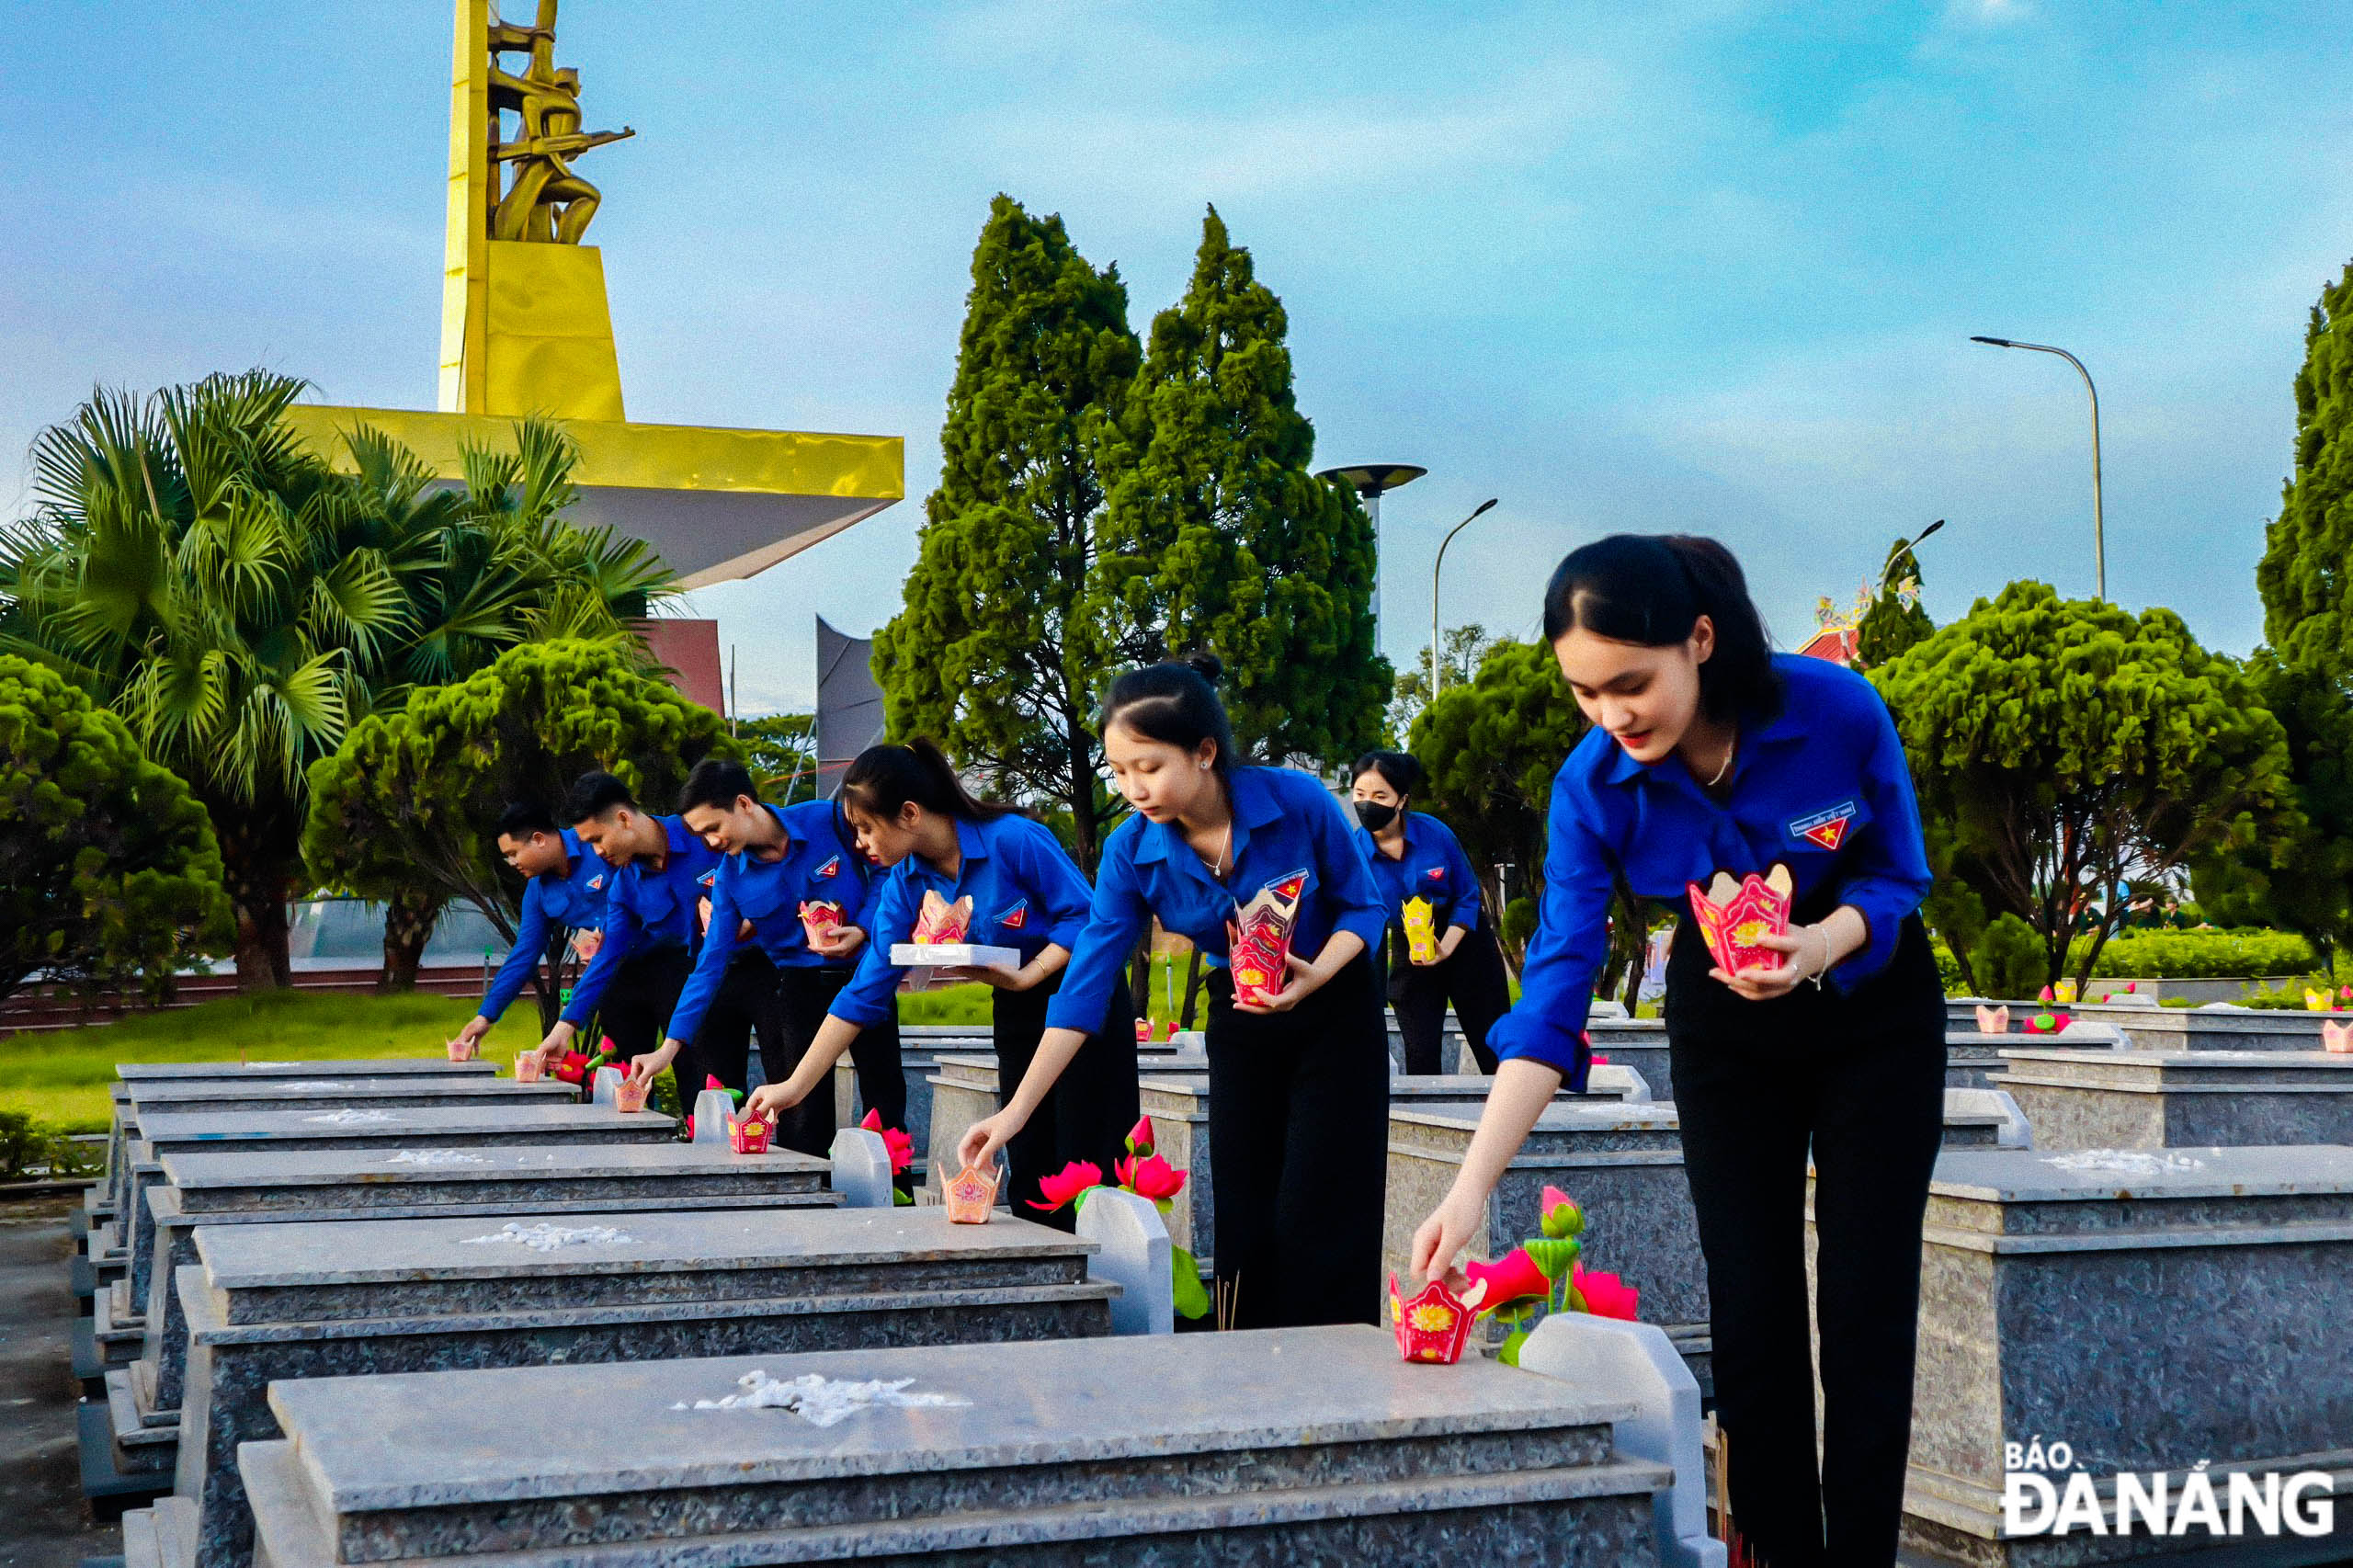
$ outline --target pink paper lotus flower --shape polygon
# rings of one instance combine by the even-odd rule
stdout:
[[[1584,1228],[1584,1218],[1581,1210],[1571,1197],[1557,1187],[1549,1185],[1543,1189],[1540,1201],[1540,1225],[1545,1236],[1555,1239],[1578,1235]]]
[[[1120,1185],[1139,1195],[1155,1202],[1173,1198],[1184,1187],[1186,1173],[1176,1170],[1163,1156],[1154,1155],[1134,1155],[1116,1163],[1115,1171]]]
[[[1573,1270],[1572,1286],[1583,1299],[1586,1311],[1595,1316],[1637,1321],[1640,1290],[1625,1285],[1617,1274],[1586,1270],[1579,1264]]]
[[[878,1110],[870,1110],[859,1124],[862,1128],[880,1132],[883,1139],[890,1160],[893,1176],[904,1173],[912,1164],[912,1138],[904,1130],[881,1126]]]
[[[2337,1053],[2353,1053],[2353,1026],[2325,1019],[2322,1026],[2323,1044],[2327,1051]]]
[[[2009,1031],[2010,1013],[2006,1005],[1989,1006],[1980,1004],[1974,1009],[1980,1033],[1989,1034],[2006,1034]]]
[[[1524,1247],[1518,1247],[1496,1261],[1467,1263],[1461,1271],[1469,1283],[1458,1291],[1464,1305],[1483,1315],[1522,1299],[1549,1297],[1551,1282]]]
[[[1087,1189],[1102,1184],[1101,1168],[1091,1161],[1072,1161],[1059,1173],[1040,1178],[1040,1191],[1046,1201],[1025,1200],[1029,1208],[1047,1212],[1058,1211]]]

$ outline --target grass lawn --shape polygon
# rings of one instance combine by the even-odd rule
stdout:
[[[108,1124],[108,1085],[114,1081],[116,1063],[254,1060],[324,1060],[443,1055],[445,1042],[474,1012],[471,1001],[420,994],[392,996],[325,994],[285,992],[252,997],[230,997],[187,1008],[68,1030],[0,1035],[0,1109],[19,1109],[56,1131],[103,1131]],[[527,1000],[511,1008],[483,1043],[483,1057],[509,1064],[517,1049],[537,1043],[536,1012]]]
[[[230,997],[191,1007],[68,1030],[0,1035],[0,1109],[25,1111],[51,1131],[104,1131],[110,1117],[108,1092],[117,1063],[253,1060],[328,1060],[443,1055],[445,1041],[476,1011],[472,1000],[420,994],[386,996],[282,992],[253,997]],[[901,998],[907,1023],[984,1022],[989,1017],[987,988],[973,984]],[[483,1042],[482,1054],[506,1073],[517,1051],[538,1043],[537,1013],[527,995],[511,1007]]]

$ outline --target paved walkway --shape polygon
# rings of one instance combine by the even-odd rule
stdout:
[[[0,1568],[75,1568],[83,1558],[119,1554],[119,1530],[92,1524],[81,1499],[75,1434],[78,1392],[70,1369],[70,1337],[76,1313],[69,1282],[69,1260],[74,1251],[66,1221],[74,1199],[50,1198],[0,1203]]]

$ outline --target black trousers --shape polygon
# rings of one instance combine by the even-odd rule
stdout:
[[[1414,966],[1402,931],[1392,930],[1390,994],[1404,1042],[1405,1074],[1436,1074],[1442,1071],[1442,1037],[1445,1014],[1450,1002],[1469,1047],[1482,1072],[1492,1077],[1498,1060],[1487,1044],[1488,1030],[1509,1008],[1508,984],[1500,949],[1492,928],[1483,916],[1449,958],[1430,966]]]
[[[1289,1014],[1256,1015],[1233,1010],[1231,973],[1222,966],[1211,972],[1207,1028],[1215,1272],[1233,1298],[1237,1326],[1253,1328],[1377,1321],[1388,1135],[1388,1062],[1375,964],[1361,954]]]
[[[1777,1568],[1833,1564],[1889,1568],[1897,1548],[1911,1420],[1924,1209],[1941,1136],[1945,1053],[1942,993],[1920,917],[1906,918],[1890,964],[1847,994],[1806,984],[1770,1002],[1747,1003],[1705,973],[1711,960],[1688,914],[1676,929],[1666,975],[1666,1027],[1686,1165],[1711,1291],[1716,1414],[1728,1440],[1733,1523],[1762,1563]],[[1809,1149],[1816,1170],[1817,1301],[1824,1426],[1818,1471],[1807,1312],[1804,1225]]]
[[[617,1046],[620,1064],[625,1067],[631,1057],[651,1052],[659,1046],[692,967],[690,957],[682,946],[667,946],[632,953],[622,961],[599,1001],[596,1028]]]
[[[854,973],[851,966],[780,968],[777,971],[765,1017],[759,1034],[764,1074],[768,1083],[782,1083],[798,1067],[826,1016],[830,1004]],[[870,1109],[878,1110],[883,1127],[903,1130],[906,1127],[906,1091],[894,998],[890,1017],[860,1031],[850,1048],[860,1097]],[[832,1085],[822,1084],[781,1119],[775,1141],[784,1147],[819,1156],[828,1155],[837,1127]]]
[[[1022,1131],[1006,1144],[1010,1186],[1007,1197],[1015,1214],[1071,1232],[1076,1224],[1074,1207],[1049,1213],[1029,1207],[1029,1200],[1042,1199],[1040,1182],[1076,1160],[1091,1161],[1102,1170],[1106,1185],[1115,1182],[1114,1165],[1125,1155],[1124,1138],[1140,1116],[1133,998],[1128,985],[1116,985],[1104,1023],[1082,1046]],[[1007,1105],[1029,1067],[1043,1031],[1048,1001],[1060,987],[1063,971],[1042,984],[1022,993],[999,989],[994,993],[992,1032],[998,1062],[998,1105]]]
[[[756,1030],[761,1039],[764,1066],[770,1049],[780,1049],[780,1025],[775,1002],[778,971],[763,950],[748,946],[733,955],[694,1041],[685,1042],[673,1066],[683,1114],[692,1114],[695,1100],[710,1077],[717,1077],[724,1086],[740,1091],[747,1088],[750,1045]]]

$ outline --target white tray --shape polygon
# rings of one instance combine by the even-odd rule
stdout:
[[[932,968],[949,967],[966,968],[997,967],[1018,968],[1022,962],[1017,949],[967,943],[945,943],[926,944],[901,943],[892,945],[890,957],[893,966]]]

